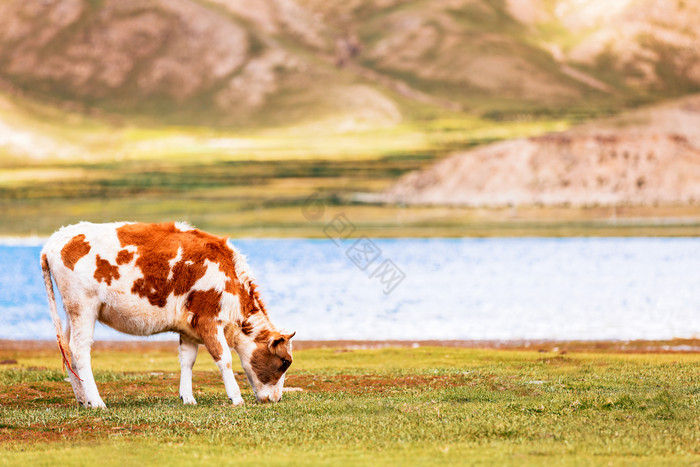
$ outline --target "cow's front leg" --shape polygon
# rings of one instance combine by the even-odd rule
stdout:
[[[203,341],[206,348],[212,356],[222,375],[227,395],[230,401],[235,405],[242,405],[244,401],[241,396],[240,389],[235,379],[232,369],[232,359],[231,352],[225,337],[223,324],[211,321],[199,324],[196,329]]]
[[[192,384],[192,370],[197,356],[198,348],[198,344],[182,336],[180,337],[179,352],[179,358],[181,367],[180,384],[179,394],[184,404],[195,405],[196,401],[193,395]]]

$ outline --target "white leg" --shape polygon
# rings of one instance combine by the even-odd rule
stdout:
[[[226,344],[221,360],[217,361],[216,363],[222,375],[227,395],[230,401],[236,406],[244,404],[239,387],[235,379],[232,369],[232,358],[230,350]]]
[[[107,408],[99,394],[94,378],[91,367],[91,346],[93,342],[94,328],[97,315],[96,307],[81,306],[73,311],[69,309],[68,313],[71,321],[70,348],[73,357],[74,365],[74,369],[82,381],[82,386],[84,397],[83,406],[91,408]]]
[[[81,406],[85,405],[85,401],[86,399],[82,385],[79,379],[66,367],[65,369],[67,373],[77,401]],[[69,319],[64,334],[67,338],[67,342],[70,346],[70,337],[71,335],[70,326],[70,321]],[[76,363],[74,358],[71,358],[71,364],[75,369]],[[66,351],[70,350],[70,347]]]
[[[244,404],[244,400],[242,399],[240,389],[235,379],[232,369],[232,359],[231,352],[225,337],[223,326],[212,323],[203,323],[199,329],[199,333],[202,338],[207,349],[210,352],[222,375],[227,395],[230,401],[236,406]]]
[[[193,395],[192,384],[192,370],[197,356],[198,348],[198,344],[185,339],[181,335],[180,339],[179,352],[179,358],[181,367],[180,384],[179,394],[184,404],[195,405],[196,401]]]

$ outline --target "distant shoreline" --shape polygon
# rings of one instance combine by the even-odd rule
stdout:
[[[45,243],[49,236],[39,237],[31,235],[27,236],[0,236],[0,246],[41,246]]]
[[[700,338],[653,340],[562,341],[552,340],[387,340],[358,340],[294,341],[294,350],[323,349],[358,350],[369,349],[418,347],[441,347],[549,352],[634,353],[700,353]],[[175,350],[177,346],[177,338],[169,341],[95,341],[93,348],[97,350],[140,351],[152,351]],[[57,348],[54,340],[20,340],[0,339],[0,350],[29,351],[52,351]]]
[[[677,224],[671,223],[654,225],[644,229],[626,228],[623,221],[620,226],[606,229],[584,231],[580,230],[563,230],[559,232],[548,230],[539,230],[535,228],[515,229],[505,229],[497,233],[478,230],[464,230],[463,232],[441,231],[435,234],[425,233],[402,235],[398,232],[392,232],[372,231],[368,237],[378,239],[457,239],[472,238],[476,239],[489,238],[540,238],[544,239],[563,238],[663,238],[671,239],[676,238],[698,238],[700,234],[695,230],[700,229],[700,223],[684,225],[679,223],[679,227],[689,227],[688,231],[677,232],[663,231],[664,225],[672,227]],[[39,247],[44,245],[50,236],[0,236],[0,247]],[[226,235],[231,242],[257,240],[324,240],[333,241],[326,236],[314,234],[306,236],[302,235],[254,236],[248,235],[237,237]]]

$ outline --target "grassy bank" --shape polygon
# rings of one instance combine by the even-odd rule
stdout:
[[[536,135],[567,128],[577,121],[576,116],[505,121],[443,113],[413,119],[393,127],[342,132],[330,127],[293,127],[241,132],[201,128],[139,127],[130,123],[111,124],[103,120],[64,112],[35,103],[29,107],[6,101],[0,108],[0,117],[12,115],[21,137],[34,142],[34,157],[21,157],[0,151],[0,235],[48,235],[61,226],[84,220],[99,222],[130,220],[153,222],[184,219],[205,230],[234,237],[324,237],[324,227],[338,214],[344,214],[362,235],[379,237],[428,236],[514,236],[639,235],[691,236],[700,235],[700,217],[697,206],[595,207],[548,207],[528,206],[494,209],[368,204],[366,195],[380,193],[405,173],[426,167],[453,152],[504,139]],[[305,210],[311,196],[312,204],[326,206],[323,212]]]
[[[96,222],[131,220],[151,222],[185,220],[202,229],[234,237],[324,237],[324,228],[335,216],[344,214],[363,235],[379,237],[427,236],[617,236],[644,235],[695,236],[700,234],[700,217],[696,206],[592,207],[548,207],[528,206],[488,209],[480,208],[388,205],[360,202],[358,194],[377,193],[391,185],[404,173],[425,167],[449,152],[453,144],[447,144],[447,149],[436,146],[360,154],[354,153],[336,156],[325,154],[302,157],[277,153],[254,160],[245,160],[236,155],[206,155],[205,151],[181,158],[158,155],[149,160],[99,161],[7,161],[0,169],[0,209],[3,219],[0,225],[0,235],[48,235],[61,226],[85,220]]]
[[[376,193],[386,188],[404,173],[425,167],[452,151],[505,138],[544,133],[569,126],[565,120],[549,120],[497,123],[473,117],[432,117],[423,123],[405,123],[395,127],[342,133],[333,128],[283,128],[242,132],[196,128],[117,126],[77,114],[63,114],[55,109],[37,105],[29,109],[16,105],[13,109],[27,135],[51,135],[51,139],[36,137],[35,157],[18,157],[0,152],[0,235],[48,235],[60,226],[84,220],[99,222],[122,220],[150,221],[187,220],[198,227],[230,236],[305,237],[323,236],[323,226],[338,212],[351,211],[353,222],[366,233],[381,236],[432,235],[435,216],[448,220],[438,229],[446,235],[463,235],[462,225],[469,222],[469,210],[456,212],[433,209],[359,204],[357,193]],[[311,195],[329,208],[327,218],[309,219],[301,210]]]
[[[173,465],[221,462],[243,464],[339,464],[412,463],[605,465],[658,464],[691,465],[700,461],[698,416],[700,354],[627,354],[465,349],[432,347],[368,350],[354,350],[337,348],[298,350],[286,385],[304,388],[303,392],[287,393],[279,405],[256,405],[247,384],[239,378],[247,405],[239,409],[228,405],[218,373],[207,355],[201,354],[195,369],[196,408],[182,406],[177,395],[178,367],[174,344],[172,350],[95,350],[94,363],[99,387],[109,410],[95,412],[76,408],[56,350],[1,350],[0,391],[0,460],[4,464],[140,464],[144,462]]]

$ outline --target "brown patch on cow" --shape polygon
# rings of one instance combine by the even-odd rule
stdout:
[[[206,259],[216,264],[228,279],[223,286],[224,290],[239,297],[242,313],[246,317],[258,312],[266,312],[252,283],[248,292],[236,275],[234,252],[227,244],[227,240],[195,229],[184,231],[179,230],[173,222],[162,224],[127,224],[117,229],[117,233],[121,246],[134,245],[137,249],[138,257],[134,265],[143,272],[143,277],[136,280],[132,287],[132,293],[148,299],[152,305],[164,307],[170,294],[183,295],[189,293],[192,287],[206,272]],[[181,257],[172,267],[172,276],[170,262],[176,258],[180,249]]]
[[[272,334],[269,330],[265,329],[261,329],[256,336],[254,340],[258,343],[263,343],[267,345],[269,341]]]
[[[210,354],[215,362],[219,362],[221,359],[224,351],[221,342],[218,340],[216,323],[209,321],[201,322],[195,330],[200,336]]]
[[[224,327],[224,334],[226,341],[230,348],[236,348],[236,340],[239,326],[235,325],[231,323],[227,323]]]
[[[80,307],[77,303],[70,301],[64,301],[64,308],[68,317],[72,319],[72,318],[79,317],[80,315],[80,311],[81,311]]]
[[[113,279],[119,279],[120,275],[118,270],[118,266],[113,265],[108,261],[101,258],[99,254],[96,257],[96,270],[94,274],[94,278],[100,282],[105,282],[110,286]]]
[[[194,314],[190,325],[196,329],[201,322],[208,321],[215,321],[221,309],[220,305],[222,293],[212,289],[204,291],[196,290],[191,292],[188,296],[186,302],[186,309]]]
[[[121,265],[129,263],[133,258],[134,254],[133,252],[126,250],[120,250],[117,255],[116,261],[118,265]]]
[[[80,234],[73,237],[69,242],[65,244],[61,251],[61,257],[64,264],[68,269],[74,270],[75,264],[83,257],[88,254],[91,248],[89,243],[84,241],[86,237],[84,234]]]
[[[226,368],[231,369],[232,369],[232,364],[231,362],[227,362],[226,364]]]
[[[191,323],[192,328],[198,333],[214,360],[218,362],[223,354],[223,348],[218,338],[218,330],[217,317],[221,309],[220,305],[222,293],[212,289],[204,291],[194,290],[187,296],[186,306],[187,310],[192,313],[193,317]]]
[[[154,306],[164,307],[170,295],[187,296],[187,310],[192,313],[191,326],[200,336],[215,360],[219,360],[223,352],[221,344],[218,340],[216,320],[221,308],[221,293],[213,289],[205,291],[192,291],[192,287],[207,271],[207,261],[213,263],[211,267],[217,267],[227,278],[225,284],[212,284],[213,287],[237,296],[240,302],[241,312],[244,318],[259,312],[266,313],[254,284],[242,284],[236,274],[234,251],[227,245],[227,240],[195,229],[182,231],[173,223],[161,224],[127,224],[116,229],[121,247],[134,246],[138,256],[134,264],[141,270],[143,277],[135,280],[130,292],[147,299]]]
[[[267,315],[264,303],[261,298],[257,289],[256,283],[249,284],[248,300],[242,301],[241,306],[243,316],[247,318],[248,317],[260,311],[265,315]]]
[[[251,359],[251,364],[252,368],[260,382],[264,384],[276,384],[284,373],[284,371],[280,371],[282,364],[282,360],[276,355],[270,353],[266,346],[259,346],[253,353]]]
[[[254,330],[253,324],[248,321],[249,320],[245,320],[240,324],[240,328],[241,332],[247,336],[251,336]]]

